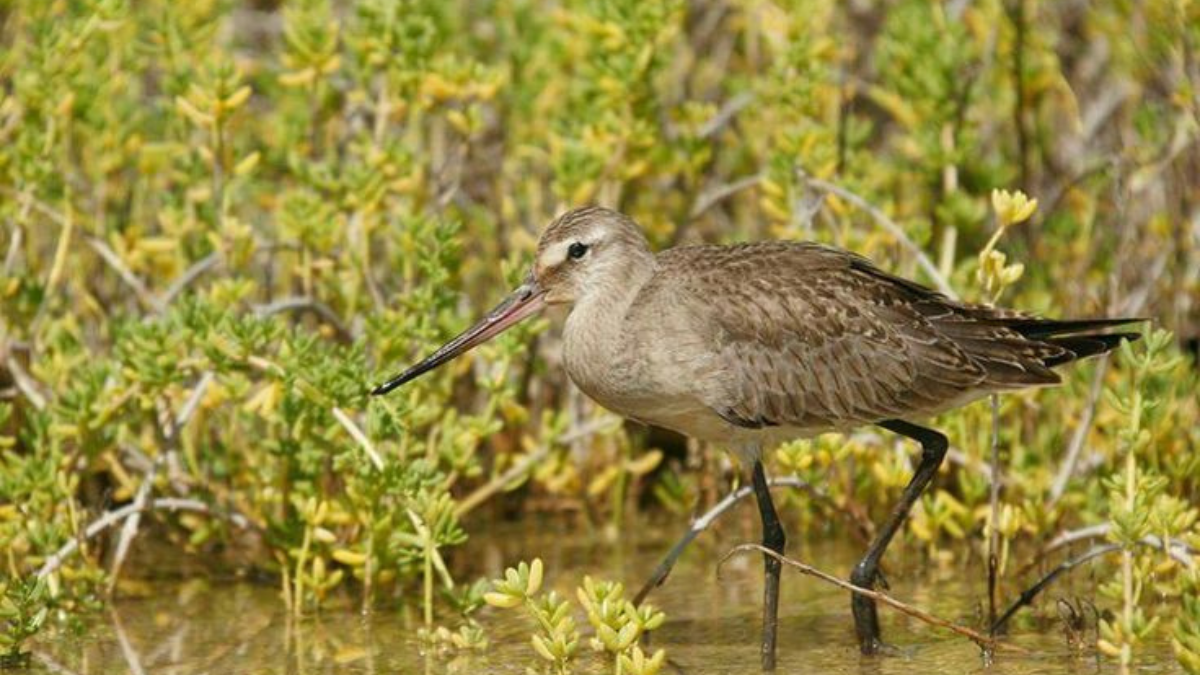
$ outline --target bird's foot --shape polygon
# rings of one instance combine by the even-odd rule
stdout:
[[[890,585],[883,573],[882,570],[877,570],[875,574],[875,580],[871,587],[875,589],[878,589],[886,591],[890,591]]]
[[[865,656],[879,656],[886,657],[903,656],[904,652],[899,647],[883,641],[878,637],[872,637],[860,642],[860,652]]]

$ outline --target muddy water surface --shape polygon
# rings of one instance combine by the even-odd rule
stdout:
[[[142,597],[121,599],[105,612],[87,618],[81,633],[56,631],[37,643],[33,672],[190,674],[211,673],[446,673],[523,675],[529,666],[539,666],[530,646],[528,626],[520,615],[486,608],[478,614],[491,642],[486,652],[451,656],[426,653],[416,635],[420,611],[380,609],[364,617],[347,597],[316,616],[290,619],[275,587],[262,584],[193,580],[142,582]],[[988,667],[972,643],[882,608],[885,637],[900,648],[899,656],[865,659],[856,652],[847,598],[842,591],[785,569],[778,673],[913,675],[926,673],[1015,675],[1118,672],[1089,647],[1081,652],[1069,647],[1057,622],[1027,613],[1014,625],[1010,642],[1027,650],[1027,655],[1002,654]],[[668,622],[653,636],[654,646],[666,648],[671,662],[665,672],[698,675],[757,673],[761,561],[753,554],[732,560],[716,578],[715,563],[729,547],[754,538],[752,523],[736,519],[705,535],[687,552],[668,582],[650,600],[667,612]],[[455,555],[460,578],[498,575],[506,564],[538,554],[546,561],[547,583],[570,597],[585,574],[622,580],[635,591],[679,532],[669,528],[629,528],[617,537],[585,536],[556,525],[475,534]],[[897,548],[889,570],[894,595],[961,624],[977,625],[984,581],[978,565],[949,564],[938,570],[928,569],[920,555]],[[859,544],[845,539],[793,545],[791,552],[824,569],[844,575],[853,562]],[[1167,630],[1160,628],[1160,639],[1142,652],[1136,673],[1179,673],[1166,639]],[[1051,616],[1056,597],[1092,597],[1097,571],[1083,571],[1063,586],[1051,589],[1037,614]],[[602,662],[585,654],[576,673],[606,673]]]

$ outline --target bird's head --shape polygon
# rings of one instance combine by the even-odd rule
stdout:
[[[569,211],[552,222],[539,239],[535,261],[524,282],[480,321],[441,347],[428,357],[372,391],[374,395],[384,394],[489,340],[515,324],[551,305],[571,306],[585,299],[612,293],[645,266],[654,264],[646,239],[632,219],[616,211],[600,207],[586,207]]]
[[[549,305],[571,305],[593,294],[612,294],[614,287],[628,281],[635,267],[650,258],[648,244],[640,229],[632,219],[622,213],[601,207],[587,207],[569,211],[558,218],[545,230],[539,241],[531,278],[544,293],[545,303]]]

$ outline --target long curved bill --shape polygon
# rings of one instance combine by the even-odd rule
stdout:
[[[540,311],[545,306],[544,291],[530,275],[523,284],[492,310],[480,321],[457,336],[420,362],[372,390],[371,395],[383,395],[487,341],[524,319]]]

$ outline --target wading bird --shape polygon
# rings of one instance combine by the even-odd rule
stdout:
[[[1046,320],[1022,312],[954,301],[916,283],[886,273],[859,255],[815,243],[776,242],[676,247],[654,255],[635,221],[611,209],[589,207],[570,211],[553,221],[539,240],[534,264],[524,283],[480,321],[417,364],[372,391],[380,396],[460,355],[550,305],[570,307],[564,329],[564,365],[572,381],[600,405],[622,416],[730,447],[752,470],[752,482],[762,521],[764,547],[783,554],[786,539],[771,499],[761,458],[763,450],[784,441],[875,424],[921,444],[921,458],[910,483],[849,578],[860,587],[875,585],[881,557],[911,508],[937,472],[948,445],[945,435],[916,422],[992,393],[1061,382],[1050,368],[1107,351],[1138,334],[1095,332],[1134,319]],[[774,668],[780,562],[767,556],[765,563],[762,663],[765,670]],[[874,654],[882,645],[874,600],[855,594],[851,607],[861,651]]]

